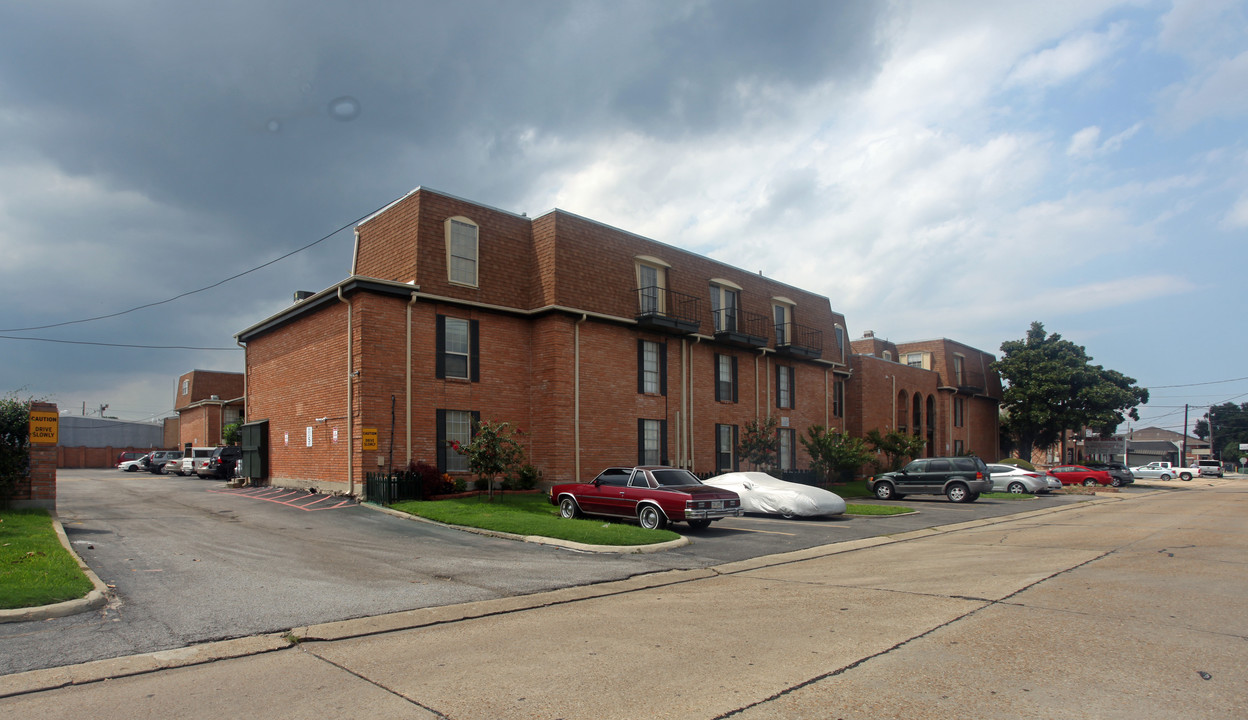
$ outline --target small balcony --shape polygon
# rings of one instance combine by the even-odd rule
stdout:
[[[807,359],[819,359],[822,354],[822,332],[816,329],[790,322],[775,325],[776,339],[776,350],[778,354]]]
[[[741,347],[752,348],[765,347],[768,343],[767,333],[768,317],[738,308],[723,308],[712,312],[716,341]]]
[[[699,298],[656,286],[637,288],[638,310],[636,317],[639,327],[658,332],[675,335],[686,335],[696,333],[700,329],[701,303]]]

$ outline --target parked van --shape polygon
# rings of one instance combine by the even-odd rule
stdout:
[[[215,447],[192,447],[189,452],[183,456],[181,467],[179,474],[185,476],[190,476],[197,475],[201,468],[206,468],[206,464],[215,449]]]

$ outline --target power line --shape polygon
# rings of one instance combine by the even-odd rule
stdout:
[[[1148,390],[1193,387],[1207,385],[1220,384],[1248,380],[1248,376],[1239,378],[1207,382],[1175,385],[1155,386],[1150,386]]]
[[[0,335],[0,339],[32,341],[66,344],[126,348],[155,349],[189,350],[204,351],[237,351],[243,349],[239,347],[207,347],[185,346],[165,346],[130,344],[64,340],[45,338]]]
[[[145,304],[121,311],[103,315],[45,325],[19,328],[0,329],[0,332],[20,332],[54,328],[112,318],[131,313],[136,311],[169,303],[182,298],[209,290],[274,264],[317,245],[380,211],[402,197],[402,196],[350,222],[306,245],[259,265],[204,287],[182,293],[166,299]],[[225,349],[223,348],[156,348],[160,349]],[[153,346],[125,345],[117,345],[117,347],[155,347]],[[5,339],[26,339],[1,336]],[[53,342],[70,342],[68,341],[49,341]],[[106,345],[105,343],[93,343]]]

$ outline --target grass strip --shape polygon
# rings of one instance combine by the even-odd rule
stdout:
[[[678,533],[666,530],[647,530],[636,525],[600,519],[566,519],[559,517],[557,507],[550,504],[546,494],[499,495],[491,502],[486,496],[432,501],[407,501],[391,505],[392,509],[443,523],[516,534],[547,537],[594,545],[620,546],[653,544],[670,541],[681,537]]]
[[[875,516],[886,516],[906,514],[916,512],[914,509],[900,506],[890,505],[860,504],[847,504],[845,514],[850,515]]]
[[[988,492],[981,495],[982,498],[1010,500],[1019,500],[1034,499],[1036,495],[1025,493],[995,492]]]
[[[13,609],[39,606],[84,597],[92,590],[92,584],[80,568],[77,562],[61,544],[54,529],[51,517],[45,509],[0,511],[0,609]]]

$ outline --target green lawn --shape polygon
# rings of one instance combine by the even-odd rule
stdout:
[[[557,507],[550,504],[546,493],[533,494],[507,494],[498,496],[491,502],[484,496],[448,500],[403,502],[392,505],[392,509],[444,523],[523,535],[533,535],[567,540],[586,544],[616,546],[655,544],[680,538],[680,534],[667,530],[647,530],[633,524],[596,519],[566,519],[559,517]]]
[[[1036,495],[1024,493],[1017,494],[1006,492],[988,492],[981,495],[982,498],[1013,500],[1017,500],[1034,499]]]
[[[84,597],[92,589],[92,585],[73,558],[61,544],[55,532],[50,515],[44,510],[0,511],[0,610],[38,606]]]
[[[885,516],[907,514],[915,512],[912,508],[892,505],[858,504],[847,504],[846,514],[851,515],[874,516]]]

